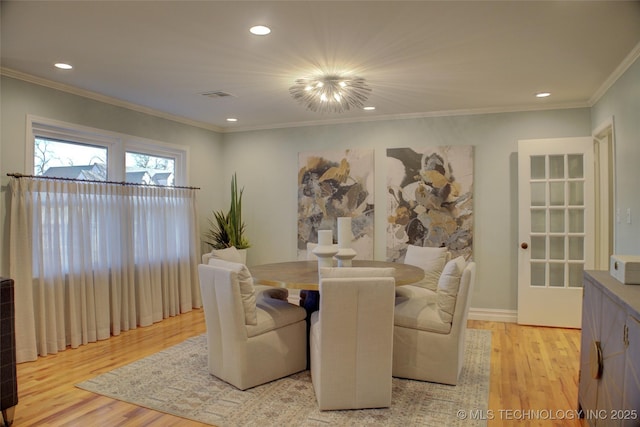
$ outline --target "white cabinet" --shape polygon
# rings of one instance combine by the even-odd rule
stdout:
[[[587,271],[585,275],[583,301],[580,372],[579,387],[579,405],[591,426],[640,426],[640,319],[640,285],[625,285],[616,280],[605,271]]]
[[[640,338],[640,317],[633,316],[629,316],[627,323],[627,335],[634,338],[628,338],[628,342],[625,373],[625,380],[623,396],[623,409],[626,411],[640,411]],[[637,419],[630,417],[622,422],[624,427],[640,426],[640,414]]]

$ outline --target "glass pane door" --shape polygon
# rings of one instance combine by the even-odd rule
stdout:
[[[531,220],[530,235],[531,250],[530,263],[530,286],[563,288],[570,287],[581,287],[585,260],[585,195],[584,156],[580,154],[547,154],[530,156],[530,216]]]
[[[582,270],[593,268],[595,227],[594,216],[594,170],[593,141],[591,137],[549,139],[523,140],[518,141],[518,304],[517,317],[520,324],[566,327],[580,327],[582,309]]]

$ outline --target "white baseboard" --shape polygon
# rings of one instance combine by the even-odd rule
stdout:
[[[488,309],[476,308],[471,307],[469,310],[468,319],[473,320],[494,321],[498,322],[515,323],[517,322],[517,310],[492,309]]]

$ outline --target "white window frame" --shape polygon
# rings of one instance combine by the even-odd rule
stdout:
[[[186,186],[187,178],[187,155],[188,147],[183,147],[177,148],[177,146],[157,141],[131,137],[131,140],[125,140],[123,146],[123,169],[124,167],[124,157],[127,152],[131,152],[158,157],[169,158],[174,160],[174,182],[176,186]]]
[[[34,157],[35,137],[42,137],[103,147],[107,149],[107,176],[109,181],[125,181],[125,152],[134,152],[154,156],[174,159],[174,186],[188,186],[189,147],[108,131],[31,115],[27,115],[25,154],[25,174],[34,174]]]

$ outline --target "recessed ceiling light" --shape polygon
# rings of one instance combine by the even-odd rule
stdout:
[[[552,94],[549,92],[537,92],[535,96],[539,98],[544,98],[549,96]]]
[[[73,68],[72,65],[71,65],[67,63],[56,63],[53,65],[57,68],[65,70],[68,70]]]
[[[364,110],[371,111],[376,109],[376,107],[372,106],[367,106],[362,109]]]
[[[272,30],[268,27],[260,25],[256,26],[254,26],[250,28],[250,32],[255,35],[268,35],[271,31]]]
[[[236,118],[227,118],[226,121],[231,122],[236,122],[239,120]]]

